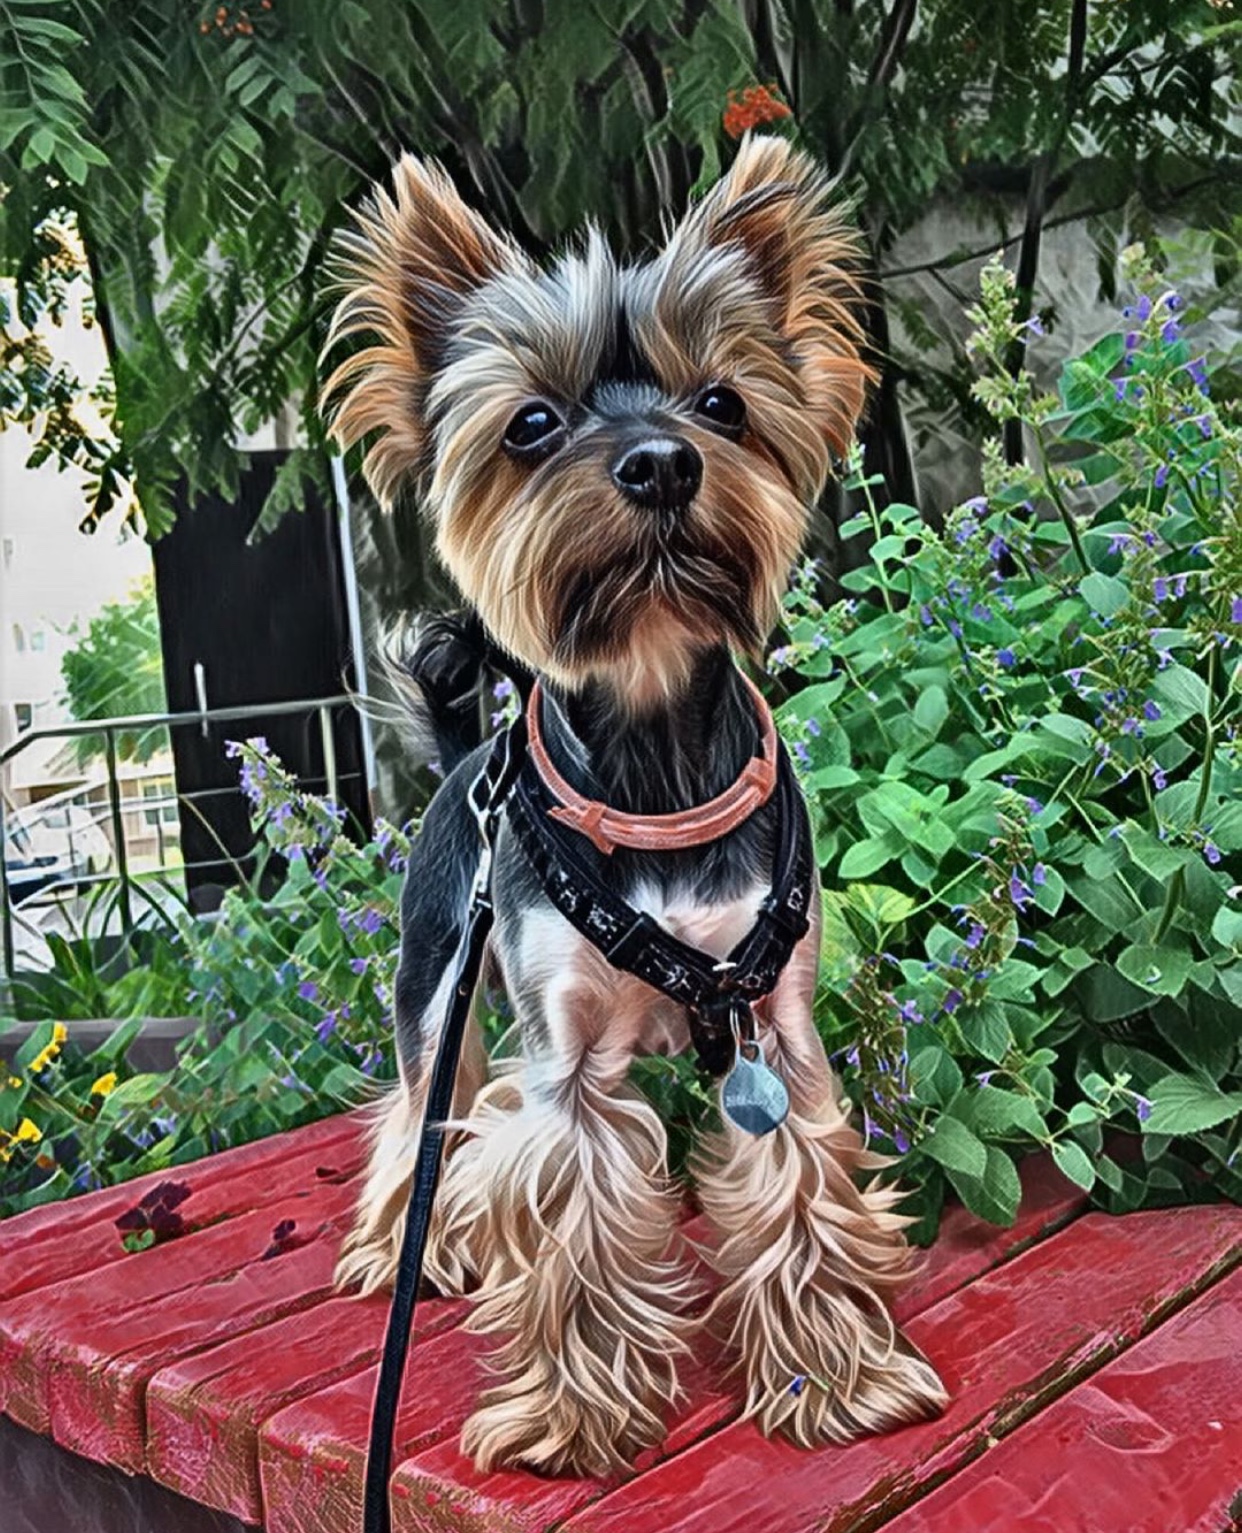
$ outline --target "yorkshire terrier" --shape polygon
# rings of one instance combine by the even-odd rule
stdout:
[[[433,520],[437,550],[492,644],[539,679],[538,721],[545,753],[571,789],[630,817],[671,816],[721,795],[762,747],[761,707],[732,657],[760,653],[832,462],[849,444],[871,374],[862,352],[855,245],[818,166],[778,138],[752,138],[649,262],[618,265],[597,231],[545,271],[465,203],[439,168],[406,156],[345,239],[345,286],[328,343],[366,336],[325,385],[334,434],[345,447],[371,437],[364,472],[383,504],[413,488]],[[492,958],[518,1019],[521,1058],[489,1076],[482,1035],[473,1023],[458,1073],[453,1139],[438,1197],[425,1271],[442,1294],[474,1293],[473,1328],[504,1338],[488,1363],[494,1378],[463,1430],[463,1449],[482,1468],[522,1465],[546,1473],[612,1474],[660,1439],[696,1327],[719,1321],[746,1382],[745,1414],[808,1448],[934,1414],[946,1397],[934,1369],[898,1334],[884,1302],[909,1268],[898,1191],[873,1176],[883,1162],[862,1144],[812,1018],[820,935],[818,907],[773,991],[755,1007],[762,1058],[788,1088],[789,1116],[758,1138],[725,1118],[691,1162],[698,1203],[715,1235],[704,1254],[722,1281],[705,1317],[691,1314],[693,1287],[659,1115],[626,1078],[635,1055],[689,1048],[686,1008],[610,963],[554,907],[508,825],[496,846]],[[441,622],[425,632],[414,667],[448,770],[411,849],[395,1007],[401,1082],[384,1101],[357,1218],[339,1267],[340,1281],[374,1292],[395,1276],[424,1099],[479,850],[466,794],[487,749],[465,723],[478,674],[466,631]],[[685,850],[617,850],[595,857],[600,876],[631,904],[686,942],[722,961],[748,929],[773,880],[774,799],[719,838]]]

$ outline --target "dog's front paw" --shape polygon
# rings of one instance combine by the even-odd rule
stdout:
[[[600,1397],[588,1402],[559,1389],[549,1392],[521,1392],[520,1383],[492,1391],[486,1402],[466,1421],[462,1434],[462,1449],[481,1471],[518,1467],[549,1476],[607,1477],[627,1469],[642,1450],[661,1440],[664,1428],[657,1412],[640,1409],[626,1411],[615,1398],[610,1399],[601,1391]]]
[[[765,1435],[780,1435],[802,1447],[811,1448],[882,1432],[939,1414],[948,1397],[934,1367],[902,1336],[871,1315],[842,1316],[839,1310],[827,1332],[806,1338],[804,1371],[789,1373],[787,1357],[765,1359],[752,1374],[751,1413]],[[840,1334],[843,1318],[848,1335]]]

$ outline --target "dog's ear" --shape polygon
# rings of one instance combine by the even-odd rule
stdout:
[[[494,276],[526,265],[520,250],[465,203],[441,167],[406,154],[394,167],[392,195],[378,188],[371,202],[355,216],[355,227],[339,235],[334,258],[339,287],[344,290],[330,326],[324,354],[344,340],[365,336],[371,343],[347,356],[329,377],[321,392],[321,405],[336,441],[345,449],[374,431],[380,433],[365,455],[364,472],[380,503],[390,505],[399,486],[425,466],[424,406],[428,387],[443,361],[447,340],[469,294]]]
[[[786,341],[802,380],[809,410],[834,453],[844,455],[875,373],[863,358],[863,294],[858,275],[860,242],[839,208],[831,205],[832,186],[826,172],[813,160],[777,136],[747,136],[728,172],[688,213],[672,235],[662,260],[674,282],[717,252],[744,251],[752,280],[763,296],[772,325]]]

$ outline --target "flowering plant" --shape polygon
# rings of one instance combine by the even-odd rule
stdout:
[[[946,1185],[986,1218],[1011,1223],[1021,1194],[1014,1156],[1044,1145],[1064,1173],[1113,1211],[1180,1198],[1242,1193],[1242,899],[1242,508],[1242,429],[1217,401],[1185,307],[1137,249],[1122,264],[1137,293],[1116,332],[1064,366],[1055,396],[1004,366],[1015,335],[1012,279],[997,261],[985,269],[972,347],[983,371],[974,392],[998,423],[1021,422],[1030,463],[1006,466],[997,443],[984,448],[984,490],[932,530],[911,506],[878,507],[856,459],[847,484],[865,503],[840,534],[872,539],[869,562],[841,579],[848,596],[825,608],[808,571],[787,600],[787,635],[771,664],[790,692],[778,715],[807,787],[827,893],[818,1017],[874,1145],[898,1156],[925,1234],[933,1230]]]
[[[372,839],[362,846],[343,832],[343,812],[327,799],[302,791],[261,739],[232,746],[257,830],[255,875],[227,894],[219,914],[205,922],[183,915],[135,934],[141,972],[178,976],[161,988],[160,998],[171,1014],[195,1013],[203,1023],[183,1044],[172,1072],[135,1072],[125,1059],[138,1022],[127,1023],[100,1049],[88,1054],[76,1046],[61,1016],[119,1014],[128,1000],[152,1015],[150,983],[131,984],[139,970],[106,984],[86,965],[90,942],[57,940],[53,1002],[62,1009],[79,987],[84,1008],[42,1022],[0,1069],[0,1215],[187,1160],[359,1104],[379,1079],[392,1076],[391,1001],[397,954],[397,911],[410,834],[378,819]],[[285,876],[271,898],[260,897],[267,862],[278,854],[286,864]]]

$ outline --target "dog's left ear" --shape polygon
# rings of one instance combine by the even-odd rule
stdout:
[[[874,373],[862,356],[864,335],[860,318],[864,300],[857,273],[860,241],[837,208],[831,207],[831,182],[818,163],[779,137],[746,137],[728,173],[695,205],[672,235],[664,259],[670,268],[693,266],[717,250],[740,247],[747,255],[751,278],[763,295],[773,327],[786,339],[802,380],[808,407],[835,455],[845,455]]]
[[[337,442],[345,449],[372,432],[381,433],[365,455],[364,472],[377,498],[387,508],[403,483],[423,471],[426,455],[425,404],[428,388],[444,360],[447,341],[468,296],[493,277],[528,265],[519,248],[466,204],[440,166],[406,154],[393,169],[393,194],[377,189],[371,202],[356,217],[356,226],[338,237],[335,254],[342,296],[325,342],[325,354],[344,339],[365,336],[373,342],[342,360],[323,387],[320,402]]]

